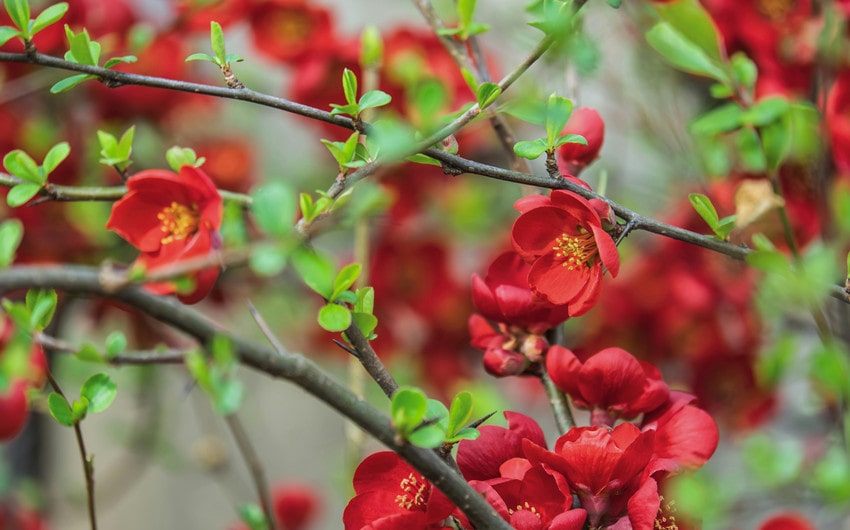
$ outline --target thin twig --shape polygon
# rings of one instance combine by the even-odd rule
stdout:
[[[86,486],[88,512],[91,530],[97,530],[97,523],[95,507],[95,486],[93,462],[93,457],[88,455],[82,433],[81,427],[78,421],[74,421],[73,427],[80,455],[83,468]],[[47,369],[46,374],[49,381],[54,390],[70,407],[71,403],[67,398],[49,369]]]
[[[225,422],[234,439],[239,450],[250,472],[257,494],[261,507],[271,530],[278,530],[278,524],[272,506],[266,479],[264,469],[254,448],[236,413],[225,415]]]
[[[387,396],[390,397],[398,390],[399,386],[392,375],[377,355],[369,342],[365,337],[356,323],[352,323],[344,333],[354,348],[357,354],[356,358]]]

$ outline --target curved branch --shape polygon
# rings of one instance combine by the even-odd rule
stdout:
[[[243,363],[271,376],[289,380],[350,419],[385,445],[398,453],[450,499],[466,514],[475,527],[507,530],[511,528],[479,494],[474,491],[458,473],[453,470],[433,451],[397,441],[395,431],[388,417],[322,371],[318,366],[300,354],[282,355],[273,349],[231,335],[231,340]],[[125,303],[205,343],[224,330],[196,311],[185,306],[173,299],[155,296],[136,286],[127,286],[113,291],[100,283],[98,268],[70,265],[56,266],[18,266],[0,270],[0,294],[31,288],[51,288],[71,293],[109,298]]]

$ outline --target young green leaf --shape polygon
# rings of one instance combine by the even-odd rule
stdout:
[[[574,143],[582,145],[587,145],[587,140],[584,136],[577,134],[565,134],[557,139],[553,145],[553,148],[556,148],[568,143]]]
[[[58,301],[58,296],[55,290],[49,289],[30,289],[26,295],[26,306],[30,313],[29,328],[41,331],[46,328],[52,319],[56,309]]]
[[[0,46],[2,46],[7,42],[13,38],[18,37],[22,35],[20,31],[8,26],[0,26]]]
[[[573,104],[571,100],[553,93],[549,97],[547,103],[545,125],[547,136],[547,146],[553,146],[560,135],[569,119],[573,109]]]
[[[117,385],[106,373],[97,373],[88,378],[81,388],[80,395],[88,400],[87,412],[98,413],[107,409],[117,395]]]
[[[98,363],[104,363],[105,359],[97,347],[90,343],[84,343],[77,351],[74,355],[79,361]]]
[[[16,251],[22,239],[23,233],[23,225],[21,221],[17,219],[9,219],[0,223],[0,268],[9,266],[14,260]]]
[[[185,62],[198,61],[206,61],[211,62],[217,64],[216,58],[206,53],[201,52],[197,52],[190,55],[183,61]]]
[[[357,106],[357,92],[358,82],[355,73],[346,67],[343,72],[342,81],[344,96],[348,105]]]
[[[291,256],[292,263],[295,269],[306,285],[326,299],[329,299],[333,291],[333,282],[336,275],[331,261],[327,256],[323,255],[308,247],[303,246],[294,250]]]
[[[396,430],[403,435],[405,435],[420,425],[426,414],[428,403],[427,398],[424,392],[417,388],[411,387],[402,387],[393,394],[391,401],[391,416],[393,424]]]
[[[47,27],[55,23],[65,15],[69,7],[68,3],[64,2],[61,2],[50,6],[45,9],[37,16],[32,25],[31,30],[31,36],[36,34]]]
[[[105,348],[107,357],[111,359],[112,358],[126,350],[127,346],[127,337],[120,331],[116,330],[108,334],[105,340]]]
[[[689,129],[693,134],[704,135],[712,135],[732,131],[741,127],[744,122],[744,112],[738,103],[728,103],[703,114],[691,123]]]
[[[357,104],[358,106],[358,113],[370,108],[374,108],[386,105],[390,103],[392,98],[389,94],[380,90],[372,90],[362,95]]]
[[[516,142],[513,149],[514,149],[515,154],[523,158],[533,160],[539,157],[542,153],[546,151],[548,147],[546,140],[541,138],[533,141],[524,141]]]
[[[64,92],[78,85],[87,80],[96,78],[96,76],[87,74],[77,74],[56,82],[50,89],[50,93],[56,94]]]
[[[486,108],[496,101],[503,91],[497,84],[490,82],[485,82],[480,84],[476,91],[476,99],[480,108],[485,109]]]
[[[687,35],[688,39],[715,61],[722,61],[724,57],[724,51],[722,47],[720,34],[711,16],[705,9],[698,0],[682,0],[674,2],[653,4],[661,18],[682,34]]]
[[[252,191],[251,213],[260,229],[267,234],[281,238],[292,231],[296,213],[296,203],[295,192],[286,183],[279,181],[269,181]]]
[[[70,427],[74,425],[75,421],[74,414],[65,398],[64,398],[55,392],[51,392],[48,396],[48,409],[51,415],[56,421],[62,425]]]
[[[193,149],[189,148],[184,148],[177,146],[173,146],[166,151],[166,159],[170,166],[175,172],[179,172],[180,168],[185,165],[200,167],[205,161],[204,157],[198,157]]]
[[[21,206],[38,194],[42,186],[37,184],[22,183],[14,186],[9,191],[7,195],[7,204],[13,208]]]
[[[333,283],[333,290],[331,300],[335,300],[342,292],[347,290],[352,286],[359,276],[361,271],[362,267],[359,263],[352,263],[343,268],[336,276]]]
[[[457,394],[453,399],[449,409],[449,419],[447,427],[447,435],[451,437],[463,428],[467,423],[472,414],[472,394],[466,390]]]
[[[713,231],[717,228],[719,219],[717,212],[710,199],[703,194],[697,193],[689,193],[689,199],[696,212],[702,217]]]
[[[358,327],[363,335],[369,340],[373,339],[377,336],[373,333],[379,321],[373,314],[369,313],[355,311],[351,313],[353,321]]]
[[[55,170],[58,165],[67,158],[70,153],[70,145],[66,142],[62,142],[52,147],[45,156],[42,167],[44,168],[45,180],[48,175]]]
[[[113,57],[109,59],[104,63],[103,67],[108,69],[120,63],[134,63],[138,60],[136,56],[130,55],[125,56]]]
[[[30,10],[28,0],[5,0],[5,6],[10,18],[17,28],[23,32],[23,37],[28,41],[32,35],[29,31]]]
[[[324,329],[331,332],[341,332],[346,330],[351,324],[353,318],[350,310],[343,306],[335,303],[329,303],[320,308],[317,319],[320,326]]]
[[[710,57],[704,50],[689,40],[670,24],[665,21],[657,24],[647,32],[646,38],[651,47],[657,51],[668,63],[682,71],[715,79],[723,84],[730,84],[729,77],[717,62]]]
[[[221,66],[222,65],[227,64],[226,55],[225,43],[222,29],[219,23],[215,21],[211,21],[210,24],[211,47],[218,61],[214,61]]]
[[[17,149],[8,153],[3,160],[3,164],[7,171],[14,176],[33,184],[43,184],[44,180],[37,164],[26,152]]]

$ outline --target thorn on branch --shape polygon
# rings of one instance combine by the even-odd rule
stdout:
[[[356,358],[359,358],[359,355],[357,351],[341,341],[337,339],[333,339],[333,342],[339,347],[348,353]]]

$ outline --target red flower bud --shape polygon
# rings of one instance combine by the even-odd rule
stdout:
[[[585,167],[597,158],[603,143],[604,135],[604,122],[596,110],[586,107],[581,107],[574,110],[564,129],[562,134],[580,134],[587,140],[587,145],[576,143],[566,143],[559,147],[556,152],[559,170],[565,174],[575,174],[577,169]]]

